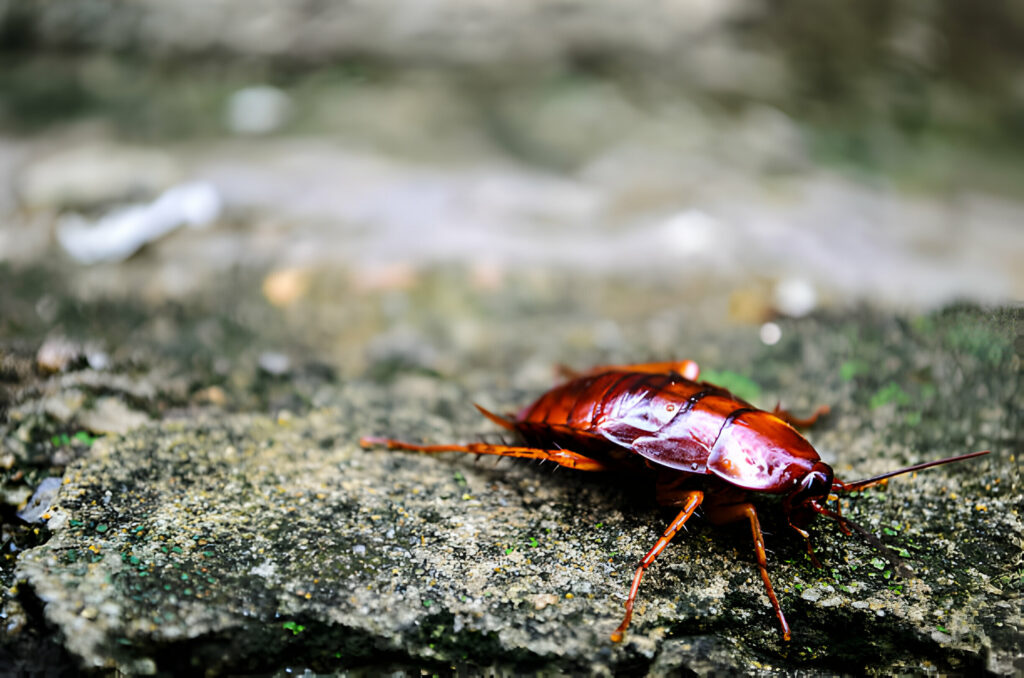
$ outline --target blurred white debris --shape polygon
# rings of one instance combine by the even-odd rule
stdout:
[[[780,313],[793,317],[801,317],[811,312],[817,306],[817,293],[814,286],[810,281],[800,278],[788,278],[780,281],[775,285],[773,294],[775,307]]]
[[[225,112],[225,124],[234,134],[255,135],[268,134],[281,128],[289,119],[293,105],[290,97],[284,92],[272,86],[262,85],[244,88],[233,93],[228,101]]]
[[[90,264],[108,261],[121,261],[128,258],[145,244],[159,238],[183,225],[202,229],[217,219],[222,208],[221,197],[212,184],[205,182],[192,182],[176,186],[166,191],[152,203],[132,205],[116,209],[94,223],[77,214],[62,215],[57,224],[57,238],[68,254],[81,263]]]
[[[91,368],[95,370],[103,370],[109,365],[110,361],[109,355],[106,352],[96,348],[86,348],[86,358]]]
[[[62,479],[58,477],[48,477],[40,482],[31,498],[23,509],[17,514],[19,518],[28,523],[38,522],[50,509],[62,485]]]
[[[280,376],[286,374],[291,368],[291,362],[289,357],[284,353],[273,351],[264,351],[258,358],[258,364],[261,370],[268,374],[275,376]]]
[[[767,322],[762,325],[759,332],[759,335],[762,342],[767,345],[774,345],[778,343],[781,338],[782,334],[780,326],[773,322]]]
[[[676,253],[685,256],[698,256],[710,252],[717,241],[716,232],[722,225],[715,219],[703,211],[695,209],[690,209],[674,215],[664,222],[661,228],[666,242]]]

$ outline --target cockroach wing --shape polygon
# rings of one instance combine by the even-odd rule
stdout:
[[[675,417],[680,406],[679,398],[665,397],[664,392],[644,392],[622,394],[615,398],[613,406],[595,422],[595,430],[608,440],[626,448],[631,448],[638,439],[650,439],[653,443],[656,437],[661,438],[672,437],[663,430]]]
[[[708,449],[697,441],[691,440],[656,437],[640,437],[633,441],[632,447],[633,451],[659,465],[693,473],[702,474],[707,472]]]
[[[749,490],[771,493],[784,493],[790,491],[811,469],[821,459],[806,440],[790,426],[773,415],[763,411],[745,412],[723,428],[711,451],[707,461],[708,471],[735,486]]]

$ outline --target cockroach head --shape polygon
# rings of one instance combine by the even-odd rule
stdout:
[[[820,512],[819,508],[825,505],[832,488],[834,474],[832,468],[828,465],[820,461],[815,463],[785,500],[790,518],[791,523],[799,527],[804,527],[812,521],[816,513]]]

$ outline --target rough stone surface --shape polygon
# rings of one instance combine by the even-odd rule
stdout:
[[[96,442],[69,467],[49,524],[52,538],[18,557],[19,586],[63,636],[66,648],[87,667],[118,668],[131,673],[188,672],[200,665],[224,674],[287,666],[325,671],[353,668],[447,669],[670,674],[680,671],[743,673],[923,670],[1009,674],[1020,669],[1022,507],[1019,454],[1020,406],[1018,371],[1020,313],[959,309],[906,322],[873,316],[825,317],[784,323],[784,340],[774,347],[725,331],[720,340],[735,350],[709,374],[769,406],[778,395],[797,410],[828,401],[834,412],[811,438],[841,476],[851,480],[914,462],[981,448],[994,450],[983,460],[929,470],[850,499],[847,513],[907,560],[914,574],[900,579],[877,549],[826,524],[816,527],[816,547],[826,569],[814,569],[769,502],[763,515],[771,551],[769,569],[795,633],[792,643],[782,642],[757,572],[746,527],[713,528],[698,521],[666,550],[644,579],[635,621],[623,645],[609,643],[633,569],[671,517],[653,504],[649,489],[522,462],[359,449],[356,440],[367,432],[434,441],[472,440],[489,431],[469,404],[473,400],[510,410],[551,381],[543,371],[508,376],[472,365],[450,376],[399,367],[372,379],[346,379],[324,383],[305,411],[278,410],[275,416],[221,414],[204,408]],[[693,341],[686,324],[669,323],[681,347]],[[519,335],[507,341],[512,354],[527,340]],[[552,363],[574,359],[564,353],[547,356]]]

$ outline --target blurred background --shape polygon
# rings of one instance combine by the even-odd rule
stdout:
[[[775,312],[799,316],[815,308],[866,304],[902,310],[932,309],[958,299],[997,303],[1024,298],[1024,13],[1018,3],[683,0],[633,7],[601,2],[252,2],[248,0],[90,2],[0,2],[0,262],[9,267],[44,262],[71,278],[76,294],[179,298],[210,289],[211,277],[239,267],[271,273],[262,291],[273,304],[288,305],[309,293],[310,280],[329,272],[344,289],[415,288],[429,271],[448,270],[477,288],[536,283],[553,271],[671,287],[678,304],[707,308],[709,321],[759,323]]]
[[[8,382],[24,378],[27,363],[46,374],[83,366],[115,374],[144,365],[159,394],[155,415],[175,407],[306,409],[325,380],[358,375],[387,378],[408,371],[458,380],[468,392],[533,393],[550,383],[552,363],[596,364],[696,357],[742,394],[755,347],[770,348],[776,362],[809,362],[791,343],[787,321],[814,314],[833,329],[862,310],[897,318],[924,314],[956,304],[1017,305],[1024,294],[1024,13],[1018,3],[681,0],[637,8],[602,2],[297,2],[117,0],[0,2],[0,334],[8,345]],[[839,358],[856,365],[853,337]],[[136,425],[115,412],[112,431]]]

